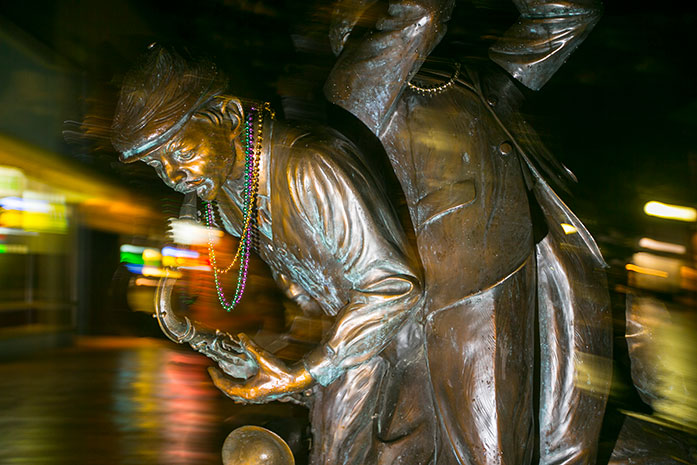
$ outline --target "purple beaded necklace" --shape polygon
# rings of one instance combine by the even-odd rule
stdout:
[[[253,239],[256,222],[256,205],[259,183],[259,164],[262,146],[263,112],[267,110],[274,116],[267,102],[259,111],[254,105],[250,108],[245,125],[245,163],[243,197],[244,207],[244,226],[241,234],[237,251],[230,265],[224,269],[218,268],[215,250],[213,244],[213,234],[214,212],[212,202],[206,202],[205,218],[209,233],[208,241],[209,259],[213,271],[216,290],[219,302],[224,309],[229,312],[238,304],[242,297],[246,286],[250,253],[253,246]],[[221,281],[221,276],[231,270],[240,258],[236,291],[233,297],[229,302],[225,297]],[[256,137],[254,129],[255,120],[256,118]]]

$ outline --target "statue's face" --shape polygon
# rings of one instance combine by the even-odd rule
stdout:
[[[178,134],[156,151],[144,157],[142,161],[153,167],[161,179],[170,187],[179,192],[184,193],[195,191],[202,200],[213,200],[232,171],[235,158],[235,154],[229,132],[224,127],[213,123],[207,119],[194,117],[186,124]]]

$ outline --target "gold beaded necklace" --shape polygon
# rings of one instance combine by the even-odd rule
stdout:
[[[407,87],[423,96],[432,96],[437,95],[444,92],[455,84],[456,81],[459,76],[461,67],[460,63],[456,62],[452,64],[454,68],[453,73],[449,79],[444,83],[440,85],[430,86],[419,86],[411,82],[411,81],[407,83]]]
[[[236,253],[231,263],[225,268],[218,268],[215,250],[213,243],[213,232],[214,214],[212,202],[206,202],[205,220],[209,231],[208,240],[209,260],[213,271],[216,290],[221,306],[228,312],[232,310],[241,299],[246,285],[250,252],[253,246],[253,238],[256,221],[256,207],[259,184],[259,170],[263,141],[263,121],[264,111],[268,111],[272,119],[276,116],[271,109],[269,103],[265,102],[259,110],[256,105],[252,105],[248,114],[245,127],[245,167],[243,196],[244,206],[244,223]],[[230,302],[227,301],[224,294],[220,276],[231,270],[238,260],[240,261],[236,291],[234,296]],[[255,132],[255,115],[256,117],[256,135]]]

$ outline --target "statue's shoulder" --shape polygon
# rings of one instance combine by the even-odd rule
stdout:
[[[280,140],[292,148],[316,148],[320,150],[330,148],[339,144],[353,144],[344,134],[332,127],[318,122],[310,121],[293,121],[281,121],[277,123],[279,129],[277,132]]]
[[[312,122],[292,122],[280,121],[278,130],[274,130],[272,159],[274,175],[272,181],[277,192],[287,192],[291,197],[319,190],[340,191],[347,195],[352,192],[364,191],[377,193],[381,184],[373,166],[369,164],[360,148],[341,132],[329,126]]]
[[[317,163],[338,168],[364,164],[364,156],[360,148],[341,132],[334,128],[320,123],[312,122],[282,121],[275,132],[273,141],[274,151],[274,156],[281,156],[289,163]]]

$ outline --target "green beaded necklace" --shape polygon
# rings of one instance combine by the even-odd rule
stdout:
[[[253,246],[254,234],[256,223],[256,205],[259,183],[259,164],[262,148],[263,138],[262,134],[264,109],[270,112],[272,119],[274,115],[267,102],[259,111],[255,106],[251,106],[245,125],[245,163],[243,196],[244,208],[244,224],[235,256],[229,266],[224,269],[218,268],[213,241],[213,231],[214,217],[213,202],[205,202],[205,219],[209,232],[208,241],[209,259],[213,272],[217,296],[222,307],[229,312],[240,302],[246,286],[250,253]],[[231,270],[236,263],[240,260],[236,290],[232,299],[228,302],[225,297],[221,281],[221,276]],[[257,129],[255,137],[254,124],[255,116]]]

